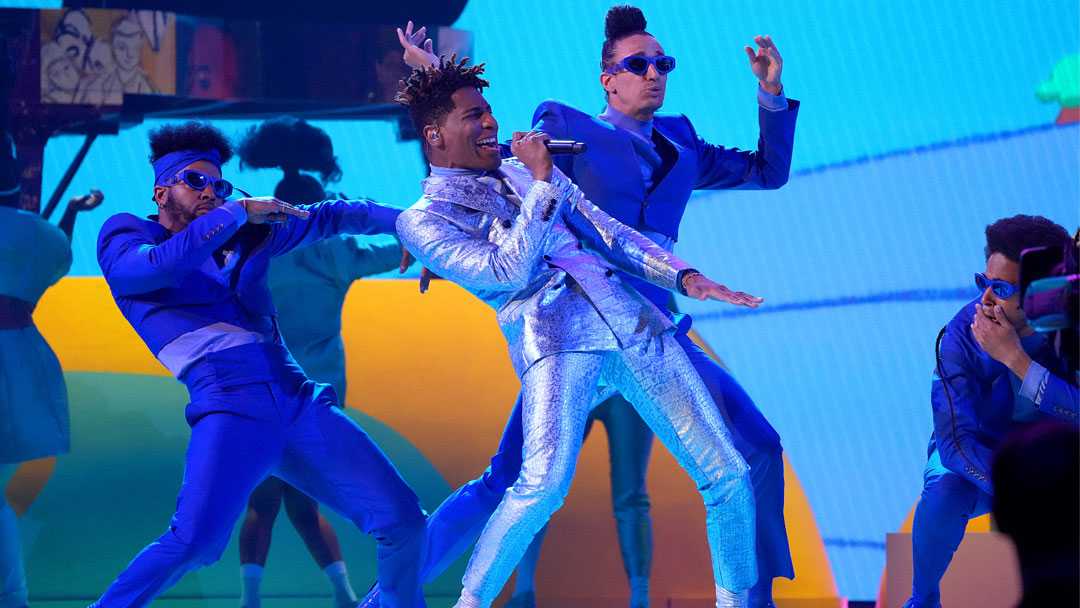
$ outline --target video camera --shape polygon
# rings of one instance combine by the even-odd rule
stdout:
[[[1022,307],[1031,326],[1038,332],[1050,332],[1077,328],[1080,311],[1080,278],[1078,260],[1080,256],[1080,229],[1072,241],[1062,247],[1045,247],[1026,249],[1020,255],[1020,291]]]
[[[1052,338],[1073,375],[1080,366],[1080,318],[1080,239],[1080,229],[1070,243],[1060,247],[1046,247],[1027,249],[1021,253],[1020,266],[1020,297],[1023,309],[1032,328],[1039,332],[1057,334]]]

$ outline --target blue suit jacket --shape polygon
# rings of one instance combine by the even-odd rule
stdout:
[[[556,164],[585,194],[589,200],[619,221],[640,231],[654,231],[678,240],[678,228],[693,190],[740,188],[776,189],[786,184],[789,174],[799,101],[788,99],[788,110],[772,112],[759,107],[760,136],[757,150],[752,152],[710,144],[698,135],[689,119],[683,115],[655,115],[654,132],[663,138],[658,145],[669,146],[675,163],[665,163],[654,175],[652,189],[646,189],[630,134],[605,121],[555,101],[545,101],[538,106],[533,117],[534,127],[558,139],[572,139],[587,143],[587,151],[581,155],[555,157]],[[665,308],[670,294],[643,282],[633,281],[634,286],[661,308]]]
[[[750,152],[706,143],[696,132],[689,119],[682,115],[658,115],[654,117],[654,140],[658,146],[668,147],[667,162],[654,172],[652,189],[646,189],[632,135],[602,120],[555,101],[544,101],[534,113],[534,127],[558,139],[572,139],[585,142],[589,148],[585,153],[573,156],[556,156],[555,162],[582,190],[590,201],[621,222],[638,230],[658,232],[677,240],[679,225],[693,190],[739,188],[776,189],[788,180],[799,101],[788,99],[788,110],[772,112],[759,107],[760,134],[757,150]],[[779,450],[780,437],[760,412],[746,399],[723,404],[741,436],[757,449]],[[630,275],[620,273],[623,279],[662,310],[669,309],[670,292]],[[682,331],[690,329],[687,317],[679,326]]]
[[[993,454],[1005,435],[1021,421],[1049,417],[1058,417],[1075,422],[1075,416],[1061,415],[1049,407],[1037,407],[1020,396],[1009,369],[989,356],[976,342],[970,328],[974,318],[976,298],[959,311],[943,330],[931,390],[934,430],[928,451],[938,450],[943,466],[966,478],[988,494],[992,493],[990,476]],[[1023,347],[1032,359],[1061,377],[1068,377],[1064,362],[1054,352],[1045,335],[1035,334],[1022,340]],[[1070,387],[1057,379],[1051,389],[1065,393]],[[1053,394],[1047,403],[1069,400]]]
[[[156,357],[162,348],[178,336],[221,321],[263,334],[276,335],[275,310],[266,281],[270,259],[300,246],[340,233],[365,234],[392,233],[399,210],[366,201],[332,200],[301,207],[312,212],[307,220],[290,217],[285,223],[256,225],[243,223],[244,214],[233,201],[194,220],[189,226],[173,235],[157,222],[124,213],[113,216],[103,225],[98,242],[98,261],[118,307]],[[223,247],[239,255],[239,262],[229,275],[221,274],[212,254]]]

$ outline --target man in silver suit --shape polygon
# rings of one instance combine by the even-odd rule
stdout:
[[[480,534],[465,575],[457,608],[488,608],[537,533],[561,504],[570,486],[590,407],[597,402],[601,381],[623,393],[694,481],[704,500],[718,606],[742,606],[756,578],[754,506],[747,465],[733,446],[731,436],[705,385],[674,338],[674,328],[668,317],[616,275],[616,267],[672,291],[756,308],[762,300],[715,283],[645,237],[599,210],[553,165],[542,133],[514,133],[512,148],[515,158],[500,160],[496,121],[480,90],[489,84],[480,77],[484,67],[452,59],[415,70],[403,85],[397,101],[408,107],[432,168],[421,199],[398,218],[398,238],[429,270],[456,282],[497,310],[497,317],[522,386],[523,463],[519,475]]]

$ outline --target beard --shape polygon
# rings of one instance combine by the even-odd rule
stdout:
[[[196,210],[185,208],[176,198],[170,189],[166,193],[165,201],[161,208],[161,214],[169,217],[173,226],[176,226],[178,230],[185,228],[199,216]]]

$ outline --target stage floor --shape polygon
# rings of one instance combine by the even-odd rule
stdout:
[[[539,608],[625,608],[628,603],[627,598],[553,598],[547,599],[541,598],[537,601]],[[236,608],[239,604],[239,596],[216,598],[162,598],[154,601],[154,608]],[[330,596],[262,597],[262,608],[334,608]],[[716,604],[710,599],[670,598],[652,598],[651,605],[655,608],[711,608]],[[819,599],[787,599],[776,601],[778,608],[841,608],[837,600]],[[91,599],[65,600],[44,600],[31,598],[34,608],[84,608]],[[426,597],[428,608],[450,608],[456,599],[445,595],[430,596]],[[495,606],[501,606],[504,602],[498,601]]]

